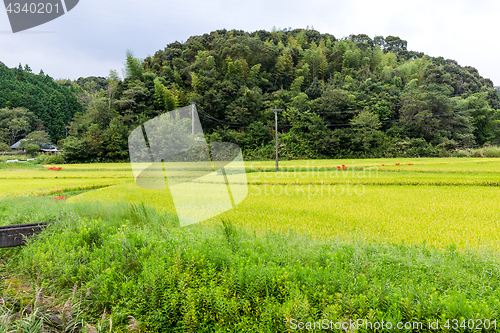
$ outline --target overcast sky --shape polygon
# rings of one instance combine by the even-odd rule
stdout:
[[[280,28],[304,28],[312,26],[321,33],[330,33],[337,38],[363,33],[372,37],[394,35],[408,41],[408,49],[423,52],[428,55],[454,59],[461,65],[468,65],[477,68],[482,76],[493,80],[495,85],[500,85],[500,69],[497,65],[500,48],[496,24],[500,17],[500,2],[483,0],[467,1],[463,0],[447,1],[430,0],[410,1],[368,1],[364,0],[344,1],[311,0],[307,1],[287,0],[272,1],[266,0],[241,1],[161,0],[81,0],[74,9],[58,19],[27,31],[12,34],[6,11],[0,11],[0,61],[11,67],[26,63],[37,73],[42,69],[53,78],[74,78],[92,76],[107,76],[110,69],[117,69],[121,74],[126,49],[131,49],[138,58],[145,58],[174,41],[184,41],[193,35],[199,35],[219,29],[238,29],[252,32],[260,29],[271,30],[273,26]]]

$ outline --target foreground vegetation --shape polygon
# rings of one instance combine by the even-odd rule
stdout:
[[[423,321],[456,318],[494,320],[500,312],[498,254],[490,251],[457,250],[453,244],[442,250],[422,245],[411,246],[402,244],[384,245],[354,239],[348,242],[336,239],[319,240],[298,234],[292,230],[285,234],[270,232],[258,236],[236,227],[225,219],[217,226],[200,225],[186,228],[175,228],[175,218],[139,206],[111,205],[72,206],[44,199],[41,203],[55,210],[63,210],[67,215],[22,249],[8,250],[8,257],[14,258],[2,266],[3,274],[22,276],[31,283],[34,292],[44,288],[46,294],[66,297],[58,302],[68,303],[67,325],[83,322],[108,332],[111,324],[114,331],[126,331],[132,316],[139,327],[148,332],[242,332],[290,332],[290,320],[312,321],[326,318],[335,322],[361,318],[377,321]],[[1,203],[13,213],[22,206],[32,206],[34,198]],[[34,299],[25,296],[17,306],[33,305]],[[102,322],[103,313],[112,314]]]
[[[15,190],[6,186],[0,205],[0,224],[53,221],[40,236],[31,238],[26,247],[1,250],[0,330],[39,332],[52,325],[54,331],[121,332],[292,332],[291,320],[310,322],[326,319],[337,322],[361,319],[390,322],[440,322],[445,326],[448,319],[495,320],[500,313],[500,265],[498,230],[499,212],[495,208],[500,198],[500,160],[493,158],[471,158],[412,159],[284,161],[280,173],[273,172],[273,162],[247,163],[249,195],[242,204],[218,218],[185,228],[179,228],[171,198],[162,191],[140,189],[134,184],[130,164],[108,164],[64,165],[57,171],[32,164],[12,165],[3,164],[0,173],[1,183],[17,184]],[[363,192],[341,193],[337,189],[348,186]],[[337,192],[327,194],[328,186],[336,186]],[[449,325],[439,331],[456,331]],[[90,186],[103,187],[89,192]],[[39,186],[40,192],[33,191],[33,186]]]

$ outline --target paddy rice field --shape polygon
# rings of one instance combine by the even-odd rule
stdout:
[[[219,217],[231,219],[236,225],[260,232],[271,230],[284,232],[292,230],[321,238],[338,237],[346,239],[351,237],[388,242],[423,243],[443,247],[452,244],[462,247],[498,247],[500,243],[500,159],[486,158],[465,159],[461,158],[429,159],[411,159],[289,161],[281,162],[279,173],[274,172],[274,162],[247,162],[245,166],[247,171],[248,197],[234,209]],[[79,191],[84,192],[67,198],[67,202],[127,202],[143,204],[159,211],[167,211],[175,215],[175,208],[168,190],[156,190],[142,189],[135,184],[131,164],[96,164],[60,165],[61,170],[54,171],[39,167],[17,169],[14,165],[0,170],[0,197],[7,198]]]
[[[273,161],[245,162],[246,180],[239,175],[227,172],[229,184],[249,188],[246,198],[232,209],[205,221],[184,227],[179,226],[176,207],[169,189],[146,189],[139,187],[130,164],[76,164],[52,166],[0,163],[0,225],[52,221],[49,227],[22,247],[0,250],[0,331],[44,332],[28,328],[44,326],[41,317],[23,311],[29,307],[60,314],[63,324],[57,332],[123,332],[319,332],[323,329],[299,329],[292,323],[327,320],[333,324],[366,319],[373,322],[412,323],[412,328],[398,330],[409,332],[500,331],[500,158],[416,158],[410,159],[331,160],[283,161],[277,173]],[[201,188],[211,181],[198,181],[185,165],[180,164],[173,178],[180,182],[189,180]],[[350,330],[333,328],[329,331],[374,332],[366,326]],[[440,322],[439,329],[430,329],[429,322]],[[22,320],[12,320],[14,313],[21,313]],[[386,327],[376,332],[394,332]],[[476,328],[469,328],[471,319]]]

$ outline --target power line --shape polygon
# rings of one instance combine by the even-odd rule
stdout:
[[[327,124],[312,124],[304,125],[282,124],[278,124],[278,126],[287,127],[293,127],[297,128],[308,127],[342,127],[351,126],[368,125],[380,123],[388,123],[408,121],[415,120],[423,119],[436,118],[450,116],[458,114],[462,114],[477,111],[489,110],[487,109],[470,109],[472,110],[461,111],[427,116],[417,117],[403,118],[387,120],[383,120],[374,122],[356,123]],[[198,108],[201,116],[207,120],[211,121],[220,125],[232,128],[246,128],[251,127],[243,124],[239,124],[229,123],[224,121],[216,118],[203,111],[202,109]],[[273,126],[269,125],[262,125],[259,127],[264,127],[269,128]],[[357,113],[364,110],[356,110]]]
[[[357,113],[366,110],[368,111],[372,109],[359,109],[357,110],[338,111],[329,111],[313,112],[316,114],[342,114],[353,113]],[[291,113],[300,114],[306,114],[305,112],[295,111],[296,112],[292,111],[286,110],[287,111],[281,110],[281,112]]]
[[[204,112],[201,108],[197,107],[197,109],[202,117],[208,120],[221,125],[230,127],[235,128],[245,128],[249,126],[242,124],[230,123],[224,120],[219,119],[214,117],[205,111]],[[353,113],[357,113],[362,111],[364,110],[347,110],[349,111],[323,112],[313,112],[316,114],[338,114]],[[285,111],[280,109],[279,112],[284,112],[300,114],[310,114],[312,113],[308,113],[289,111]],[[369,109],[363,109],[366,110],[371,110]],[[280,124],[278,125],[282,125],[284,124]]]
[[[206,112],[201,109],[197,107],[197,109],[200,115],[204,118],[216,123],[226,126],[240,126],[243,124],[239,124],[229,123],[223,120],[218,119],[212,116]]]

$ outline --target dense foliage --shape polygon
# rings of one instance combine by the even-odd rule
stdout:
[[[248,32],[219,30],[202,36],[193,36],[184,43],[175,42],[141,62],[128,51],[125,72],[126,78],[121,82],[114,73],[103,88],[89,99],[86,112],[78,115],[72,124],[71,135],[65,142],[66,158],[72,160],[127,159],[127,137],[131,130],[143,121],[192,102],[197,104],[203,125],[211,140],[236,142],[243,148],[247,158],[269,158],[273,155],[274,105],[284,111],[279,113],[280,155],[287,158],[305,158],[363,156],[397,156],[410,149],[418,155],[437,155],[446,150],[499,143],[498,127],[500,114],[496,109],[500,106],[498,96],[491,81],[480,76],[476,68],[459,66],[456,61],[433,57],[407,50],[406,41],[394,36],[369,38],[365,35],[353,35],[338,41],[334,36],[313,30],[267,31]],[[103,85],[96,81],[95,86]]]
[[[64,140],[65,159],[69,161],[128,160],[128,136],[135,127],[160,114],[196,102],[208,140],[235,142],[243,148],[246,158],[263,159],[272,157],[274,152],[274,107],[279,108],[279,154],[284,158],[399,157],[411,150],[413,156],[447,155],[450,150],[500,143],[500,102],[491,80],[481,77],[475,68],[460,65],[454,60],[430,57],[421,53],[407,50],[407,42],[395,36],[370,38],[366,35],[354,35],[338,40],[334,36],[307,29],[292,30],[247,32],[219,30],[202,36],[193,36],[184,43],[175,42],[142,61],[127,52],[123,81],[113,70],[107,78],[97,77],[81,78],[76,81],[58,81],[59,87],[46,74],[32,75],[28,67],[14,69],[0,68],[0,85],[10,87],[0,98],[0,107],[22,107],[41,119],[52,139],[62,139],[65,125],[80,107],[69,91],[74,92],[84,109],[73,117],[68,138]]]
[[[31,68],[27,65],[16,68],[10,69],[0,62],[0,141],[11,145],[29,133],[35,130],[46,130],[53,142],[65,137],[65,128],[69,123],[75,113],[80,112],[84,109],[74,95],[74,91],[58,85],[50,76],[46,75],[41,70],[39,74],[33,74]]]
[[[431,331],[426,324],[439,320],[440,328],[453,325],[451,319],[459,319],[459,324],[473,320],[482,328],[486,319],[492,332],[500,309],[498,254],[469,250],[459,251],[452,244],[443,251],[423,245],[385,244],[314,239],[291,232],[287,235],[270,232],[260,236],[241,230],[224,220],[220,226],[176,228],[170,224],[176,219],[168,215],[161,215],[140,205],[118,206],[93,204],[72,207],[57,201],[26,199],[0,201],[0,211],[14,215],[43,213],[34,207],[41,204],[58,219],[46,232],[32,239],[26,247],[15,249],[3,256],[1,272],[18,273],[36,284],[36,289],[45,288],[47,296],[65,292],[74,295],[65,303],[66,317],[83,319],[96,327],[114,327],[109,331],[181,332],[293,332],[297,322],[317,322],[325,319],[334,323],[362,319],[372,322],[391,322],[394,328],[400,322],[420,322],[424,325],[419,331]],[[21,305],[32,304],[33,300],[25,297]],[[359,332],[374,331],[360,327]],[[130,329],[131,317],[136,330]],[[15,308],[10,301],[6,307]],[[91,217],[101,215],[103,220]]]

